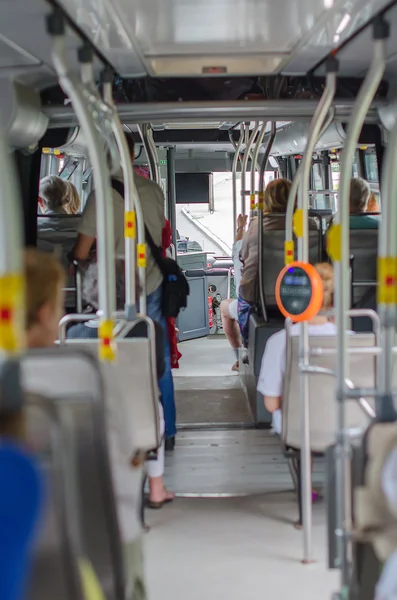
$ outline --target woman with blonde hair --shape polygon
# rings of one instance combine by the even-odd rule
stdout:
[[[240,254],[240,257],[243,264],[240,287],[238,294],[238,318],[240,330],[244,345],[246,345],[248,338],[248,328],[250,315],[256,298],[258,281],[258,267],[259,263],[258,240],[258,219],[255,218],[251,220],[248,230],[244,236]],[[267,186],[264,194],[263,223],[263,233],[265,237],[267,231],[274,230],[285,230],[285,221],[289,195],[292,183],[288,180],[283,178],[272,180]],[[318,227],[317,223],[310,219],[309,224],[310,229]]]
[[[69,190],[68,197],[68,202],[64,205],[64,209],[67,215],[76,215],[80,210],[81,206],[81,202],[76,186],[70,181],[66,181]]]
[[[78,213],[80,208],[80,199],[76,188],[72,182],[66,181],[60,177],[55,175],[50,175],[41,179],[39,190],[39,204],[43,214],[74,215]]]

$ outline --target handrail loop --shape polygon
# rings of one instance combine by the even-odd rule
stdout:
[[[276,135],[277,127],[277,122],[272,122],[270,135],[262,160],[260,168],[259,177],[258,211],[258,256],[259,258],[258,263],[259,275],[258,279],[260,303],[263,319],[267,320],[266,304],[265,300],[263,274],[263,208],[265,180],[265,173],[267,164]]]
[[[246,213],[246,195],[247,191],[246,182],[246,174],[249,160],[251,156],[251,149],[254,141],[258,133],[261,123],[257,122],[250,136],[249,135],[249,124],[246,124],[246,140],[248,136],[248,141],[246,145],[241,171],[241,214],[244,216]],[[251,169],[255,168],[253,163],[251,163]]]
[[[125,221],[125,278],[126,282],[125,303],[126,320],[133,321],[136,317],[136,270],[137,266],[136,259],[136,241],[140,249],[140,253],[146,254],[145,227],[140,199],[136,188],[131,157],[121,121],[116,110],[113,109],[112,130],[116,140],[120,155],[125,190],[124,199]],[[114,74],[111,69],[106,69],[103,74],[103,94],[105,103],[115,109],[112,88]],[[146,314],[146,266],[140,266],[138,270],[140,287],[139,309],[141,314]]]
[[[261,165],[257,168],[258,164],[258,160],[260,149],[261,149],[266,130],[267,125],[267,121],[263,121],[262,125],[259,131],[257,139],[255,143],[252,159],[251,180],[251,192],[250,201],[251,217],[255,216],[255,211],[258,207],[259,199],[257,203],[256,200],[259,196],[259,191],[256,191],[255,187],[256,179],[256,174],[259,170],[259,174],[260,176]]]
[[[82,91],[91,112],[96,128],[98,132],[105,142],[105,146],[109,153],[109,169],[112,176],[120,171],[120,157],[112,125],[114,112],[117,112],[117,108],[103,101],[95,84],[94,78],[92,56],[92,49],[89,43],[85,42],[78,50],[78,57],[81,68],[81,80],[83,84]]]
[[[233,221],[234,241],[236,236],[237,210],[237,204],[238,200],[237,195],[237,170],[238,162],[240,158],[240,153],[244,140],[244,124],[241,124],[240,129],[240,136],[238,141],[235,146],[233,138],[229,135],[229,137],[235,149],[233,160],[232,169],[232,182],[233,204]]]
[[[116,348],[113,339],[113,331],[114,325],[112,316],[115,308],[115,290],[114,221],[112,193],[105,151],[84,93],[84,86],[82,82],[69,68],[66,57],[65,23],[62,16],[56,9],[47,19],[47,27],[53,43],[52,52],[52,61],[59,79],[60,85],[70,99],[85,136],[95,184],[96,204],[98,268],[98,287],[99,305],[103,315],[100,326],[100,359],[107,361],[114,361]],[[92,54],[85,53],[85,56],[78,56],[92,63]],[[84,75],[88,74],[87,68]]]

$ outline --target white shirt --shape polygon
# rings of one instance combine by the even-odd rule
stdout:
[[[240,252],[242,247],[243,239],[234,242],[232,249],[232,257],[234,268],[234,275],[235,287],[237,295],[239,291],[241,280],[241,274],[243,265],[240,259]]]
[[[283,329],[270,337],[267,342],[263,356],[258,380],[257,389],[263,396],[282,397],[283,393],[284,381],[286,366],[286,330]],[[309,336],[324,336],[331,335],[335,336],[337,332],[336,325],[330,322],[316,325],[309,325]],[[281,411],[280,409],[273,412],[272,423],[272,427],[276,433],[281,434]],[[291,326],[291,336],[299,336],[300,324],[295,324]]]

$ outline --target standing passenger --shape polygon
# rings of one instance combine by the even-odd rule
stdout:
[[[161,188],[154,182],[134,173],[135,184],[140,200],[145,224],[154,242],[159,248],[162,244],[162,232],[165,226],[164,207],[164,197]],[[165,373],[159,383],[162,404],[164,411],[166,446],[172,445],[176,432],[176,415],[173,380],[172,376],[169,344],[167,335],[165,335],[165,354],[166,368]],[[162,325],[166,334],[166,322],[161,310],[162,300],[162,275],[150,251],[147,247],[147,266],[146,270],[147,280],[147,310],[148,316]],[[89,195],[84,209],[78,237],[72,255],[74,259],[83,261],[87,259],[96,236],[96,211],[95,190]],[[112,193],[114,217],[115,254],[123,257],[125,253],[124,226],[124,197],[113,187]],[[132,135],[126,135],[132,163],[134,159],[134,141]],[[123,185],[122,170],[113,178]]]
[[[243,345],[238,320],[238,298],[232,299],[228,298],[221,302],[221,313],[223,328],[225,334],[235,354],[236,361],[231,369],[234,371],[239,371],[239,350]],[[242,264],[240,260],[240,254],[242,246],[244,234],[248,216],[239,215],[237,221],[237,229],[235,241],[233,245],[232,252],[234,271],[234,277],[236,293],[239,294],[241,278]]]

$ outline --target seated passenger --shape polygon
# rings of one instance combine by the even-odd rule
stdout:
[[[375,215],[369,215],[365,214],[368,210],[368,205],[371,193],[369,185],[363,178],[352,178],[350,186],[350,202],[349,209],[350,213],[349,224],[350,229],[377,229],[379,224],[379,217]]]
[[[148,507],[156,509],[161,508],[165,503],[169,503],[174,499],[174,495],[166,490],[163,480],[164,466],[164,440],[158,452],[157,460],[151,460],[147,462],[147,469],[149,480],[149,492]],[[84,278],[83,293],[87,302],[94,308],[98,309],[98,271],[97,264],[93,263],[88,268]],[[67,339],[90,338],[98,338],[98,318],[84,323],[80,323],[73,326],[67,332]],[[164,331],[160,324],[155,322],[156,334],[156,352],[157,374],[159,381],[165,372],[164,345]],[[124,260],[116,260],[116,288],[117,310],[123,310],[125,303],[125,291]],[[126,337],[146,337],[146,325],[143,321],[131,329]],[[162,433],[164,433],[164,421],[161,416]],[[161,415],[164,414],[160,403]]]
[[[39,205],[43,216],[39,216],[37,220],[37,245],[40,250],[57,254],[63,265],[66,268],[68,264],[67,254],[72,250],[75,242],[75,237],[81,218],[77,213],[80,207],[80,201],[77,190],[73,184],[64,180],[53,174],[42,179],[40,183],[39,194]]]
[[[113,415],[109,420],[109,451],[121,537],[124,545],[126,568],[126,575],[128,582],[127,600],[134,600],[138,598],[146,600],[147,596],[145,585],[143,569],[143,555],[141,529],[139,522],[139,509],[141,501],[141,483],[135,481],[141,472],[131,466],[130,461],[132,457],[125,457],[124,445],[118,443],[120,435],[119,429],[115,430],[113,424]],[[60,263],[53,257],[32,249],[27,251],[25,255],[26,299],[26,324],[27,344],[29,348],[40,348],[53,345],[58,336],[58,327],[59,321],[63,314],[63,291],[65,276]],[[12,427],[18,432],[24,424],[20,422],[14,422]]]
[[[249,318],[257,295],[258,285],[258,267],[259,263],[258,250],[258,218],[253,218],[250,223],[248,230],[244,236],[240,255],[243,266],[241,277],[241,281],[238,298],[238,319],[242,338],[245,346],[247,343],[248,337]],[[282,178],[271,181],[265,190],[264,199],[263,231],[265,237],[266,231],[273,230],[285,230],[285,214],[287,209],[289,193],[291,188],[291,181]],[[318,229],[318,223],[309,218],[309,229]]]
[[[238,320],[238,299],[227,298],[221,302],[221,313],[223,329],[226,336],[235,354],[236,361],[232,368],[233,371],[239,371],[239,348],[243,347]],[[240,259],[240,255],[243,237],[247,222],[248,216],[239,215],[237,221],[237,231],[235,241],[232,250],[232,254],[234,269],[234,279],[236,292],[238,293],[240,287],[242,266]]]
[[[39,206],[42,213],[46,218],[38,217],[38,228],[51,228],[57,230],[66,227],[70,227],[74,222],[76,230],[80,222],[80,218],[74,219],[63,218],[66,217],[72,217],[77,215],[80,209],[80,199],[76,188],[72,182],[66,181],[60,177],[55,175],[50,175],[41,179],[39,190]]]
[[[277,434],[281,434],[282,427],[281,410],[286,364],[286,330],[284,329],[270,336],[267,342],[263,356],[258,380],[257,389],[264,397],[264,403],[267,410],[273,415],[272,422],[273,429]],[[328,311],[333,307],[334,277],[333,267],[327,263],[318,263],[315,267],[321,278],[323,285],[323,303],[321,311]],[[309,322],[309,336],[337,335],[336,325],[320,313]],[[299,323],[291,325],[291,336],[299,335],[300,325]]]

